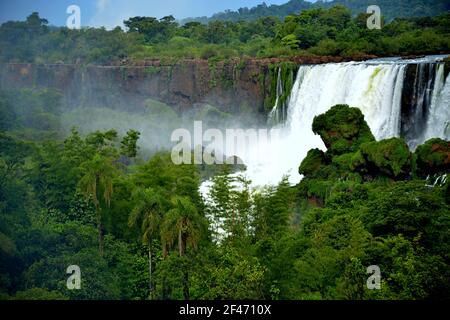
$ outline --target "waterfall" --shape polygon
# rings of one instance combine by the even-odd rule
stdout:
[[[253,186],[276,184],[288,173],[291,184],[297,184],[301,179],[297,169],[310,149],[317,148],[326,151],[325,146],[320,137],[312,132],[313,117],[324,113],[336,104],[347,104],[351,107],[356,107],[361,110],[372,132],[377,140],[395,137],[404,136],[412,149],[419,144],[432,137],[440,137],[448,140],[450,133],[450,75],[444,80],[444,64],[439,62],[442,57],[428,57],[416,60],[388,59],[380,59],[363,62],[352,62],[315,65],[303,65],[299,67],[288,101],[286,120],[273,128],[278,129],[278,134],[271,138],[271,142],[264,141],[252,146],[249,153],[258,156],[248,157],[237,154],[244,162],[247,167],[246,176],[253,182]],[[270,114],[274,117],[279,107],[278,101]],[[277,85],[277,97],[283,94],[283,87]],[[279,69],[277,83],[282,83]]]
[[[404,75],[405,65],[373,65],[358,63],[342,63],[300,67],[299,74],[292,95],[289,107],[288,124],[291,133],[306,142],[311,139],[318,141],[319,137],[314,135],[311,130],[312,122],[315,116],[323,113],[336,104],[347,104],[361,109],[377,140],[399,135],[401,94]],[[318,146],[323,146],[320,142]]]
[[[421,60],[380,60],[300,66],[290,96],[286,122],[277,126],[281,131],[278,139],[270,144],[258,146],[258,154],[265,154],[256,161],[247,162],[247,176],[252,180],[254,185],[277,184],[284,174],[289,174],[291,183],[298,183],[302,177],[298,174],[298,166],[311,148],[326,149],[320,137],[312,132],[312,123],[315,116],[324,113],[336,104],[347,104],[352,107],[358,107],[363,113],[368,124],[376,139],[379,140],[402,135],[402,98],[407,67],[418,67],[414,79],[414,103],[412,117],[417,120],[413,127],[415,134],[406,138],[411,147],[430,137],[439,136],[448,139],[449,124],[450,78],[444,81],[444,64],[437,63],[434,57]]]
[[[345,63],[304,66],[300,66],[291,94],[286,123],[281,128],[282,132],[278,141],[272,144],[277,148],[265,151],[268,157],[273,157],[273,153],[278,153],[279,162],[264,166],[264,162],[254,163],[249,163],[247,173],[256,185],[267,183],[277,183],[281,178],[283,174],[289,174],[291,183],[298,183],[300,179],[298,172],[298,166],[311,148],[326,149],[320,137],[312,132],[312,123],[315,116],[323,113],[336,104],[347,104],[361,109],[375,137],[381,139],[400,135],[400,113],[401,95],[406,64],[373,64],[349,62]]]

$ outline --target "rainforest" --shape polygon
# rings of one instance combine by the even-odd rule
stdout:
[[[284,4],[230,10],[207,17],[131,16],[114,28],[84,26],[79,29],[53,25],[39,13],[30,11],[25,19],[2,21],[0,28],[0,300],[449,300],[450,292],[450,6],[447,1],[314,1],[292,0]],[[274,132],[263,139],[242,138],[238,148],[230,149],[215,138],[233,132]],[[380,29],[368,29],[366,7],[371,4],[381,6]],[[188,141],[185,158],[198,161],[174,162],[174,148]],[[209,150],[213,162],[201,161]],[[188,132],[187,141],[174,132]],[[195,131],[200,122],[204,132]]]

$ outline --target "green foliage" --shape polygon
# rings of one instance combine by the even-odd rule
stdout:
[[[303,160],[299,168],[299,173],[303,175],[310,176],[314,175],[314,174],[320,170],[323,165],[326,165],[326,156],[324,152],[318,149],[313,149],[309,150],[307,155]]]
[[[40,288],[33,288],[26,290],[17,292],[11,299],[12,300],[40,300],[38,301],[47,300],[68,300],[68,298],[60,293],[56,291],[50,291],[46,289]]]
[[[346,105],[336,105],[324,114],[315,117],[312,126],[313,132],[320,135],[328,150],[327,152],[333,155],[338,155],[356,151],[362,143],[373,141],[374,138],[367,124],[361,111],[356,108],[351,108]]]
[[[407,145],[402,138],[391,138],[383,141],[366,143],[362,144],[360,148],[361,153],[368,163],[368,166],[375,166],[381,173],[393,178],[404,177],[410,174],[411,170],[411,154]]]
[[[233,247],[225,246],[218,250],[210,249],[209,257],[206,261],[192,276],[192,284],[193,298],[202,300],[233,299],[260,299],[262,295],[262,281],[264,276],[265,270],[257,258],[243,255]]]
[[[279,119],[285,119],[287,115],[287,107],[288,99],[290,98],[293,86],[295,81],[296,75],[298,69],[297,65],[291,62],[282,62],[277,64],[269,66],[270,75],[271,83],[269,90],[269,100],[265,101],[265,108],[271,111],[274,107],[276,102],[277,97],[278,75],[281,79],[282,93],[278,98],[278,102],[277,109],[280,114],[278,116]]]
[[[382,30],[368,30],[366,26],[366,8],[375,2],[362,1],[365,5],[345,0],[336,0],[328,3],[320,2],[313,4],[298,0],[294,0],[276,10],[276,6],[247,9],[215,16],[207,23],[202,19],[202,23],[190,21],[180,26],[171,15],[160,19],[152,17],[132,17],[124,22],[127,32],[118,27],[109,31],[103,28],[89,28],[78,30],[70,30],[66,28],[48,28],[46,20],[40,18],[36,12],[23,22],[9,21],[0,26],[0,46],[8,49],[0,51],[0,62],[10,62],[106,64],[116,63],[130,60],[159,59],[163,62],[172,63],[180,59],[228,59],[234,57],[285,57],[301,55],[327,55],[356,56],[366,54],[372,54],[381,56],[418,54],[444,52],[450,49],[447,7],[443,0],[430,4],[431,0],[408,0],[409,5],[383,0],[378,1],[383,9],[383,15],[388,18]],[[144,71],[148,74],[155,74],[161,71],[159,67],[147,67]],[[437,17],[407,18],[428,15]]]
[[[157,74],[161,72],[161,68],[159,67],[149,66],[145,68],[144,72],[148,75],[152,75]]]
[[[228,10],[214,14],[209,18],[204,17],[183,19],[183,21],[192,24],[201,22],[204,23],[216,20],[237,22],[242,20],[249,21],[256,20],[265,17],[272,19],[275,17],[282,19],[290,15],[315,8],[328,8],[340,5],[351,9],[353,15],[357,15],[361,13],[365,13],[368,6],[372,4],[377,5],[383,8],[383,14],[389,21],[397,17],[420,17],[437,15],[448,9],[448,4],[443,0],[436,1],[430,0],[396,0],[392,1],[386,0],[375,0],[371,1],[363,0],[359,1],[345,0],[324,1],[312,3],[304,0],[291,0],[283,4],[277,5],[267,5],[264,3],[251,8],[245,7],[240,8],[236,11]],[[345,12],[341,19],[346,21],[342,18],[349,17],[350,12]]]
[[[289,34],[282,38],[281,41],[282,45],[288,47],[292,49],[297,49],[299,48],[300,40],[297,39],[296,35],[292,34]]]
[[[137,155],[138,149],[137,144],[137,140],[138,142],[141,133],[135,130],[129,130],[126,136],[122,138],[121,146],[121,150],[124,155],[131,158],[135,158]]]
[[[140,129],[150,126],[153,130],[141,132],[144,143],[167,145],[161,138],[161,131],[178,127],[182,120],[171,107],[154,100],[148,100],[144,111],[138,115],[101,108],[79,108],[63,114],[61,94],[55,91],[34,89],[0,93],[0,286],[0,299],[37,300],[96,299],[448,299],[450,290],[449,189],[448,171],[449,147],[447,140],[433,139],[418,147],[413,156],[401,138],[375,141],[359,109],[338,105],[314,119],[313,130],[321,136],[328,151],[310,150],[298,169],[304,178],[298,186],[291,186],[285,176],[278,185],[253,189],[243,174],[237,173],[243,166],[174,165],[168,152],[145,154],[139,150]],[[1,57],[2,61],[28,61],[41,62],[59,60],[104,63],[134,55],[144,58],[161,55],[167,59],[205,55],[216,76],[215,83],[230,88],[230,78],[220,76],[216,69],[220,59],[239,54],[265,56],[305,53],[328,54],[412,52],[419,50],[447,50],[448,14],[434,18],[395,20],[380,31],[366,31],[364,16],[353,18],[343,6],[327,10],[317,8],[286,17],[284,23],[271,17],[249,22],[188,23],[180,28],[171,16],[159,20],[139,17],[128,20],[129,31],[96,29],[70,30],[46,27],[47,22],[34,13],[24,22],[7,22],[0,27]],[[275,73],[280,67],[285,94],[279,99],[285,103],[295,78],[295,64],[283,62],[270,67],[272,91]],[[195,116],[212,125],[232,122],[233,116],[206,104]],[[81,290],[68,290],[66,268],[75,264],[82,268]],[[379,265],[382,273],[381,290],[367,290],[367,269],[370,265]],[[208,195],[201,195],[199,189],[204,178],[212,178]],[[82,128],[64,132],[59,125],[60,120],[68,128],[78,122]],[[244,58],[235,67],[234,72],[241,72],[247,67]],[[428,175],[440,175],[440,183],[429,184]],[[265,78],[253,73],[254,81],[265,82]],[[157,73],[159,69],[149,68],[146,73]]]
[[[414,154],[415,163],[417,172],[420,176],[425,176],[429,174],[448,173],[449,168],[450,164],[450,142],[437,138],[426,141],[423,145],[418,146]]]
[[[399,181],[412,176],[412,156],[405,142],[398,137],[375,142],[369,131],[365,136],[372,137],[369,141],[357,145],[352,149],[345,149],[347,153],[324,153],[316,149],[310,150],[299,171],[307,176],[298,185],[299,195],[307,199],[314,209],[307,209],[303,219],[301,235],[304,240],[304,249],[293,265],[296,271],[287,290],[289,299],[431,299],[442,295],[448,288],[448,256],[449,244],[448,233],[449,215],[447,185],[441,184],[429,185],[425,180]],[[448,146],[446,141],[433,139],[418,147],[414,156],[420,176],[432,173],[445,173]],[[333,140],[338,134],[352,132],[345,121],[352,123],[355,118],[345,116],[345,110],[351,114],[356,112],[343,106],[333,112],[316,117],[314,125],[331,148],[340,140]],[[376,264],[380,267],[382,274],[381,290],[368,290],[364,284],[367,277],[365,267]],[[333,128],[333,120],[339,124]],[[326,154],[332,159],[326,161]]]
[[[394,157],[396,148],[404,150],[402,141],[398,139],[362,144],[356,152],[333,156],[325,161],[326,153],[312,149],[301,166],[305,178],[297,188],[291,187],[285,177],[278,186],[251,191],[247,180],[230,172],[229,168],[214,177],[209,199],[204,204],[198,192],[200,180],[196,167],[191,165],[173,166],[167,153],[155,154],[148,162],[138,165],[133,171],[111,176],[110,172],[119,172],[120,168],[111,169],[110,156],[119,156],[116,131],[95,132],[83,138],[74,130],[64,142],[55,142],[34,146],[40,153],[31,155],[20,147],[22,142],[11,137],[3,137],[10,147],[2,150],[0,190],[0,279],[3,299],[184,299],[430,299],[448,297],[450,276],[448,266],[450,211],[445,196],[445,186],[429,187],[424,180],[388,182],[357,179],[358,172],[347,172],[360,156],[366,161],[375,154],[384,158],[373,160],[364,173],[373,168],[394,170],[399,158]],[[82,272],[81,290],[67,290],[65,269],[72,264],[80,265]],[[381,290],[368,290],[366,268],[374,264],[380,266],[382,274]],[[104,235],[104,254],[98,253],[99,220],[92,219],[97,205],[100,210]],[[63,200],[56,201],[58,187],[70,196],[71,205],[63,205]],[[83,200],[77,191],[77,184],[88,193],[90,203]],[[7,157],[19,159],[14,166],[6,167]],[[302,202],[303,196],[325,200],[319,205],[319,201]],[[39,175],[25,167],[47,168]],[[224,233],[216,235],[217,222],[221,223]],[[420,147],[424,153],[438,140]],[[46,183],[48,191],[41,190],[41,183]],[[36,196],[53,201],[36,201]],[[110,194],[110,182],[115,188]]]
[[[237,246],[244,246],[249,239],[250,231],[251,227],[250,223],[251,217],[251,205],[250,182],[242,176],[233,176],[230,172],[229,168],[225,166],[223,171],[212,178],[212,185],[209,191],[208,198],[207,213],[212,221],[214,230],[216,234],[215,237],[217,241],[225,240],[233,243]],[[221,234],[217,230],[222,230]]]
[[[27,89],[0,91],[0,115],[2,115],[0,122],[0,129],[12,131],[17,130],[26,140],[40,140],[48,136],[55,136],[57,132],[61,130],[59,115],[62,109],[62,94],[55,89]]]

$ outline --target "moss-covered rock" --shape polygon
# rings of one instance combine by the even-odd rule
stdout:
[[[298,186],[298,193],[300,197],[307,198],[311,205],[322,207],[325,202],[330,191],[332,186],[333,186],[334,182],[333,180],[327,180],[312,178],[304,178]]]
[[[330,154],[334,156],[357,151],[360,145],[364,143],[374,141],[375,139],[371,132],[369,127],[364,119],[364,116],[358,108],[351,108],[347,105],[336,105],[324,114],[315,117],[314,119],[312,128],[314,133],[319,134],[324,142]]]
[[[296,74],[298,70],[298,66],[294,63],[290,62],[280,62],[282,63],[273,64],[269,66],[269,73],[270,85],[268,89],[268,95],[265,100],[264,105],[266,111],[268,112],[272,111],[274,107],[277,100],[277,95],[278,77],[280,76],[282,90],[282,94],[278,98],[278,112],[280,112],[279,119],[285,120],[287,115],[287,106],[288,100],[291,94],[294,83],[296,78]]]
[[[354,173],[358,173],[362,174],[367,173],[366,162],[359,149],[356,153],[348,153],[341,155],[333,157],[332,162],[338,173],[340,177],[348,177]]]
[[[360,152],[366,163],[366,167],[368,171],[377,175],[380,174],[393,178],[403,178],[410,175],[411,170],[412,156],[407,145],[403,139],[399,138],[393,138],[389,139],[376,142],[363,143],[360,147]]]
[[[311,176],[318,172],[321,168],[327,164],[325,153],[322,150],[318,149],[313,149],[309,150],[307,155],[302,162],[299,168],[299,173],[306,176]]]
[[[450,172],[450,141],[446,141],[438,138],[434,138],[427,141],[423,145],[418,146],[414,154],[414,157],[416,172],[419,176],[427,176],[428,174],[445,173]]]

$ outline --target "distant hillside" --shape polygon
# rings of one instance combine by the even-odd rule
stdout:
[[[182,20],[182,23],[196,21],[204,23],[215,20],[231,21],[252,20],[267,16],[275,16],[282,19],[288,15],[293,14],[297,14],[301,11],[307,9],[321,7],[329,7],[340,4],[345,6],[351,9],[354,15],[365,12],[369,5],[377,5],[381,7],[382,13],[387,20],[391,20],[398,17],[411,17],[434,16],[450,10],[450,0],[348,0],[318,1],[315,3],[308,2],[304,0],[291,0],[283,5],[268,5],[264,2],[256,7],[248,8],[247,7],[241,8],[236,11],[229,10],[217,13],[210,17],[203,17],[189,18]]]
[[[354,14],[365,12],[369,5],[376,5],[380,6],[383,15],[389,20],[399,17],[412,17],[435,16],[450,10],[450,0],[336,0],[326,4],[327,6],[341,4],[350,8]]]

